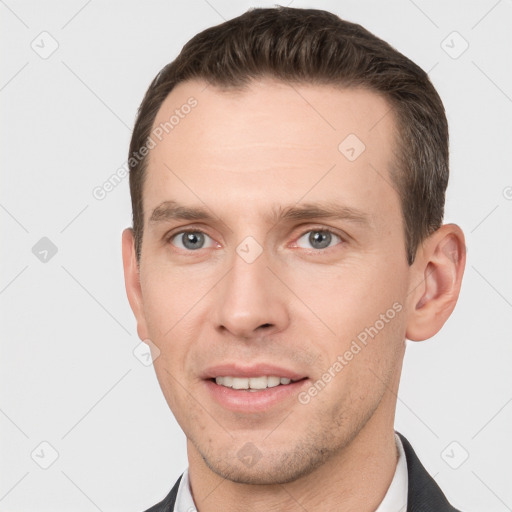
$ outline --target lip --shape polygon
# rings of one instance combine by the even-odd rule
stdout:
[[[261,413],[279,405],[282,407],[283,403],[295,399],[302,388],[309,383],[309,378],[304,378],[296,382],[292,382],[286,385],[280,385],[262,390],[255,391],[237,390],[216,384],[212,379],[203,380],[208,393],[212,399],[224,408],[237,413]]]
[[[267,363],[254,364],[245,366],[238,363],[226,363],[207,368],[201,375],[204,380],[213,379],[218,376],[223,376],[242,377],[247,378],[265,376],[273,376],[289,378],[291,380],[296,380],[303,379],[307,376],[296,371]]]
[[[239,413],[256,413],[266,411],[287,401],[293,400],[309,380],[303,373],[268,363],[245,365],[238,363],[225,363],[209,367],[200,375],[203,379],[208,395],[217,403],[225,409]],[[218,376],[227,376],[247,378],[265,376],[271,376],[284,377],[296,382],[291,382],[286,385],[280,385],[262,390],[254,391],[237,390],[216,384],[214,380]]]

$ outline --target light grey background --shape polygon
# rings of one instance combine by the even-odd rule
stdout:
[[[1,250],[0,299],[2,309],[0,371],[0,508],[1,512],[140,511],[165,496],[186,465],[185,438],[166,405],[151,366],[145,367],[132,351],[139,345],[134,320],[125,295],[121,256],[120,231],[132,222],[127,177],[101,201],[92,192],[125,164],[133,118],[149,82],[194,33],[244,12],[251,6],[272,6],[271,2],[213,0],[136,2],[95,0],[39,1],[0,0],[0,37],[3,50],[0,76],[2,185],[0,189]],[[398,400],[396,428],[408,437],[423,462],[455,506],[469,512],[512,510],[512,442],[511,331],[512,319],[511,239],[512,227],[512,178],[510,159],[512,138],[511,1],[333,1],[295,2],[291,6],[324,8],[367,27],[427,70],[445,103],[451,131],[451,175],[445,220],[459,223],[467,235],[468,259],[462,292],[457,308],[440,335],[423,343],[409,343]],[[45,236],[58,248],[54,256],[44,240],[36,245]]]

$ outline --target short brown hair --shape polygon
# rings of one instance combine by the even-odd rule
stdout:
[[[158,111],[168,95],[178,83],[195,79],[226,89],[243,88],[254,78],[269,77],[292,83],[336,85],[344,88],[363,87],[381,95],[389,102],[397,124],[396,171],[391,172],[391,179],[400,197],[403,216],[408,263],[412,264],[419,244],[442,224],[445,196],[449,173],[448,126],[443,104],[426,72],[388,44],[362,27],[323,10],[277,7],[273,8],[254,8],[235,18],[201,32],[186,43],[178,57],[162,69],[151,83],[139,108],[130,144],[129,157],[138,153],[148,140]],[[140,260],[143,232],[143,186],[147,169],[147,156],[139,159],[129,158],[131,195],[136,256]]]

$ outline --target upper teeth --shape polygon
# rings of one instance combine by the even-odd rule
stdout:
[[[226,376],[220,376],[215,379],[217,384],[235,389],[265,389],[268,387],[274,387],[283,384],[285,385],[290,383],[291,379],[283,377],[269,376],[253,377],[249,378]]]

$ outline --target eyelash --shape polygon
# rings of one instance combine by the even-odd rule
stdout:
[[[325,228],[313,227],[315,228],[310,228],[304,231],[298,236],[296,240],[298,240],[308,233],[313,232],[317,232],[328,233],[337,237],[341,240],[339,243],[333,246],[322,249],[310,249],[308,250],[318,254],[322,253],[326,253],[333,249],[338,245],[342,245],[345,241],[344,237],[340,234],[331,229]],[[190,233],[200,233],[210,238],[212,238],[204,231],[198,228],[196,229],[188,229],[173,233],[166,237],[166,242],[170,244],[172,240],[179,235]],[[186,250],[186,252],[191,253],[198,252],[200,249],[196,251],[190,250]],[[181,250],[183,249],[177,248]]]

